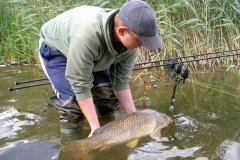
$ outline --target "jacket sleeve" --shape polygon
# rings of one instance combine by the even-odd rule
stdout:
[[[70,46],[69,47],[69,51],[67,59],[68,59],[67,63],[65,76],[69,81],[72,87],[73,92],[75,93],[76,97],[77,100],[81,100],[86,99],[92,96],[91,93],[92,83],[94,78],[93,77],[92,72],[94,64],[94,59],[95,59],[94,55],[88,47],[79,39],[75,38],[71,38]]]
[[[136,50],[129,51],[127,54],[121,55],[116,60],[110,67],[110,82],[114,90],[117,91],[118,91],[130,88],[128,84],[131,79],[132,70],[134,66],[136,59],[139,54],[140,50],[138,49],[134,49]]]

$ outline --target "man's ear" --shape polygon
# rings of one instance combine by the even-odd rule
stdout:
[[[127,28],[122,26],[118,28],[118,32],[120,36],[124,36],[124,35],[127,30]]]

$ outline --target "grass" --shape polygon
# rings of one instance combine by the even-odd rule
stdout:
[[[158,19],[159,32],[164,42],[164,48],[150,52],[143,49],[138,61],[139,62],[144,62],[156,60],[168,59],[174,57],[179,57],[198,54],[202,54],[222,50],[227,50],[240,48],[240,2],[237,0],[201,0],[197,1],[189,0],[181,0],[177,1],[173,0],[149,0],[148,3],[153,7],[156,12]],[[1,31],[0,42],[0,63],[10,63],[14,62],[19,63],[38,63],[37,52],[38,48],[39,30],[42,24],[49,19],[66,10],[81,5],[86,4],[103,7],[116,8],[121,6],[126,0],[115,1],[93,0],[84,1],[70,0],[13,0],[9,1],[0,1],[0,18],[1,22],[0,27]],[[210,60],[206,62],[203,61],[198,64],[204,66],[213,67],[221,65],[226,65],[231,66],[233,62],[237,58],[226,58],[224,59],[218,59]],[[195,63],[190,69],[196,69],[198,68]]]

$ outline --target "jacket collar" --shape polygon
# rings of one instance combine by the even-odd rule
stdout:
[[[119,11],[119,9],[113,10],[107,10],[106,8],[106,14],[103,14],[102,18],[103,30],[104,37],[107,47],[109,51],[110,52],[116,54],[118,54],[116,50],[114,49],[112,40],[113,28],[112,29],[114,21],[114,17]]]

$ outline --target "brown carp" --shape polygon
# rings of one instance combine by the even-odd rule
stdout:
[[[164,114],[150,109],[144,109],[146,110],[141,110],[127,115],[111,122],[99,128],[95,131],[91,137],[84,139],[72,141],[68,142],[63,145],[63,152],[71,155],[71,159],[78,159],[93,150],[108,147],[112,145],[126,142],[135,140],[145,136],[149,135],[153,138],[160,138],[161,134],[161,129],[167,126],[171,123],[171,118]],[[72,155],[76,154],[75,156]],[[76,156],[79,155],[80,157]]]

